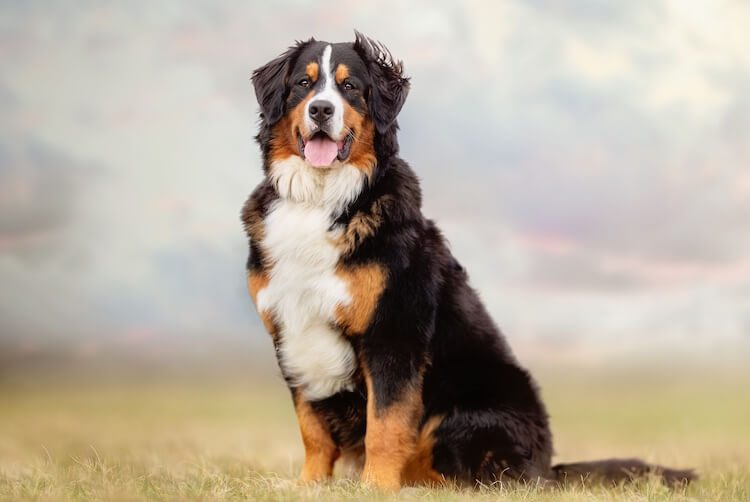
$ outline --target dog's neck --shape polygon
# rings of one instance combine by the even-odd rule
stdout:
[[[280,161],[275,162],[270,166],[269,177],[280,198],[295,202],[323,208],[334,218],[338,217],[361,193],[366,183],[366,175],[364,171],[350,164],[342,164],[331,168],[323,169],[312,167],[301,157],[294,155]]]

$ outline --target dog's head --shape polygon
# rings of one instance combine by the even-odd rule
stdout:
[[[403,76],[401,62],[395,61],[383,45],[357,32],[354,43],[327,43],[312,39],[298,43],[283,54],[254,71],[252,79],[261,112],[261,129],[259,139],[263,147],[267,165],[296,156],[304,160],[313,169],[335,169],[345,165],[354,166],[371,176],[377,162],[376,144],[384,137],[394,136],[387,144],[395,148],[396,118],[404,103],[409,87],[408,79]]]

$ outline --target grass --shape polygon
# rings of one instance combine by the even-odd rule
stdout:
[[[327,485],[307,487],[294,482],[303,455],[287,391],[277,381],[228,379],[197,383],[183,380],[108,382],[55,381],[46,378],[33,384],[0,386],[0,500],[214,500],[237,499],[262,500],[383,500],[391,498],[341,476]],[[732,374],[717,375],[709,372],[678,378],[632,371],[591,374],[581,371],[561,371],[539,376],[552,420],[559,462],[616,456],[638,456],[668,465],[697,467],[702,479],[686,489],[669,491],[654,480],[614,488],[578,487],[554,490],[530,486],[490,486],[475,490],[408,488],[398,494],[398,499],[434,501],[469,500],[537,500],[750,500],[750,402],[747,378]]]

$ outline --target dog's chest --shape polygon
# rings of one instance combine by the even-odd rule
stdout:
[[[311,400],[322,399],[352,386],[352,375],[356,368],[356,358],[351,344],[335,326],[335,315],[337,307],[348,305],[351,301],[346,282],[337,275],[336,270],[341,255],[335,244],[337,232],[330,230],[331,220],[325,208],[281,199],[271,209],[264,221],[265,234],[261,246],[271,264],[268,285],[257,293],[257,306],[259,311],[269,311],[279,329],[279,362],[285,374]]]

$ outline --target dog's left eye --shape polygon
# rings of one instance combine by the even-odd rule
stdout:
[[[350,90],[354,90],[356,88],[353,83],[349,82],[351,81],[347,81],[343,84],[343,88],[348,91]]]

